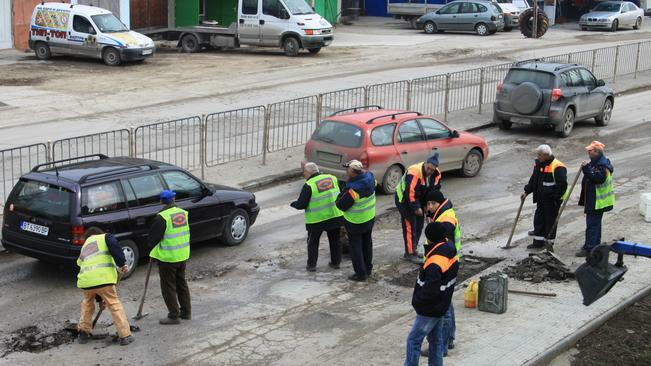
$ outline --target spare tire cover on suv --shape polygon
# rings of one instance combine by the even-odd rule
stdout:
[[[518,113],[525,114],[531,114],[538,110],[542,102],[543,97],[542,92],[536,84],[529,82],[524,82],[511,90],[510,97],[513,107]]]

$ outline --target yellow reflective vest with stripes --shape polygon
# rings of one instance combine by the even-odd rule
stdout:
[[[105,234],[89,236],[81,249],[79,258],[77,260],[77,264],[80,268],[78,275],[77,287],[82,289],[105,285],[117,284],[118,275],[115,262],[108,248],[105,238]]]
[[[311,195],[309,203],[304,214],[306,224],[314,224],[338,217],[340,217],[344,214],[336,207],[336,200],[339,193],[339,188],[336,176],[325,174],[321,174],[307,180],[306,183],[311,191]]]
[[[190,233],[188,217],[188,212],[178,207],[171,207],[158,214],[166,221],[166,230],[163,238],[160,243],[155,246],[150,253],[150,257],[166,263],[174,263],[188,260],[190,256]]]

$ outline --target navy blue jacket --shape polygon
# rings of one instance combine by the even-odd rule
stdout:
[[[455,257],[457,253],[453,240],[449,240],[438,246],[437,244],[425,245],[426,261],[421,267],[414,289],[412,300],[412,305],[418,315],[430,317],[441,317],[445,315],[451,303],[452,296],[454,291],[459,264]],[[428,258],[436,257],[436,261],[425,268]]]
[[[355,201],[353,197],[350,193],[351,189],[359,194],[360,198],[369,197],[375,193],[375,180],[374,175],[370,172],[363,172],[363,173],[350,179],[342,190],[337,199],[336,206],[342,211],[346,211],[352,207]],[[348,232],[353,234],[358,233],[364,233],[370,231],[372,228],[374,223],[374,219],[362,224],[353,224],[344,220],[345,225]]]
[[[551,156],[550,160],[545,162],[540,162],[537,158],[535,161],[533,172],[524,190],[528,194],[533,193],[533,202],[554,202],[560,204],[562,197],[565,193],[567,189],[567,171],[566,167],[558,166],[554,173],[545,173],[544,171],[547,166],[550,165],[555,158]],[[554,181],[557,183],[553,186],[546,186],[542,183],[549,183]]]
[[[579,205],[584,207],[584,213],[598,214],[612,210],[612,207],[607,207],[599,210],[595,210],[596,196],[596,185],[604,183],[607,177],[607,171],[609,171],[612,176],[614,169],[610,160],[603,155],[600,155],[600,157],[596,159],[592,159],[587,165],[582,168],[583,174],[581,193],[579,201]]]

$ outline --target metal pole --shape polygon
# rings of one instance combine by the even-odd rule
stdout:
[[[637,79],[637,75],[639,67],[640,54],[641,42],[639,42],[637,43],[636,60],[635,67],[634,78]]]
[[[485,72],[485,68],[481,68],[480,71],[480,77],[479,92],[479,96],[478,113],[481,114],[482,112],[483,97],[484,91]]]
[[[573,62],[571,62],[572,58],[572,53],[568,53],[568,58],[567,63],[569,64]]]
[[[450,82],[450,73],[446,74],[445,89],[444,111],[444,121],[446,121],[446,123],[448,119],[449,107],[449,102]]]
[[[597,50],[595,49],[596,50],[592,50],[592,57],[591,72],[594,73],[595,73],[596,61]]]
[[[410,110],[411,109],[412,93],[412,81],[408,79],[407,84],[406,103],[406,110]]]
[[[322,118],[323,102],[323,96],[324,95],[321,94],[317,95],[317,99],[316,118],[316,122],[315,129],[319,127],[321,118]]]
[[[532,34],[532,38],[535,39],[537,38],[538,12],[538,7],[537,0],[533,0],[533,15]]]
[[[266,166],[266,159],[269,146],[269,127],[270,121],[271,105],[267,105],[265,109],[264,123],[263,130],[263,160],[262,164]]]
[[[369,86],[367,85],[365,86],[364,87],[364,105],[369,105]]]
[[[52,142],[53,141],[49,140],[47,142],[47,150],[46,155],[47,161],[48,163],[54,161],[53,159]]]
[[[207,159],[206,157],[207,149],[206,147],[207,143],[207,137],[206,130],[207,132],[206,123],[207,123],[205,114],[202,114],[200,124],[200,154],[201,176],[202,180],[205,179],[205,167]]]
[[[613,83],[617,82],[616,81],[617,72],[618,66],[618,62],[620,47],[619,44],[616,48],[615,60],[614,65],[613,79]]]
[[[131,157],[135,157],[135,144],[134,131],[134,127],[130,127],[128,137],[129,135],[129,156]]]

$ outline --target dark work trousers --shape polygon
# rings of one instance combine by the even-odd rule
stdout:
[[[543,201],[538,201],[534,217],[534,231],[533,244],[537,246],[543,246],[545,243],[545,238],[550,238],[553,245],[553,239],[555,239],[556,233],[556,229],[550,233],[550,231],[557,217],[561,202],[545,200]]]
[[[403,204],[399,204],[398,207],[401,218],[403,237],[405,250],[405,254],[416,254],[420,237],[422,233],[424,224],[424,216],[417,216],[410,208]]]
[[[307,248],[308,255],[307,264],[308,267],[316,267],[318,258],[318,253],[321,236],[324,230],[320,229],[308,229]],[[334,265],[339,265],[341,261],[340,228],[335,228],[337,229],[326,230],[330,248],[331,262]]]
[[[174,263],[167,263],[158,261],[160,281],[162,294],[165,303],[168,309],[168,317],[174,319],[191,315],[191,303],[189,289],[185,276],[186,266],[186,261]]]
[[[586,213],[586,223],[585,242],[584,249],[589,251],[590,250],[601,243],[601,225],[602,221],[603,213]]]
[[[348,231],[349,242],[351,259],[355,273],[359,276],[365,278],[371,275],[373,266],[372,264],[372,227],[371,230],[361,233]]]

